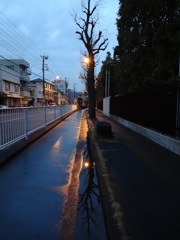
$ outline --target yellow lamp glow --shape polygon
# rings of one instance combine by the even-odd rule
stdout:
[[[87,57],[84,58],[84,63],[87,64],[90,62],[89,58]]]
[[[84,167],[87,168],[89,167],[89,162],[84,162]]]

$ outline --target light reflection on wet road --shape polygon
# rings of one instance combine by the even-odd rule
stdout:
[[[37,239],[42,240],[54,240],[59,238],[59,223],[63,210],[63,204],[65,197],[64,193],[65,193],[69,175],[69,170],[72,166],[74,160],[76,147],[78,140],[82,112],[78,111],[72,115],[67,119],[19,154],[6,164],[0,168],[0,239],[5,240],[33,240]]]
[[[83,152],[86,146],[87,128],[86,116],[84,112],[76,112],[45,135],[16,156],[0,168],[0,240],[82,240],[106,240],[106,235],[96,175],[94,167],[83,168]],[[92,157],[87,159],[92,161]]]
[[[82,167],[80,175],[79,198],[77,208],[77,212],[75,228],[74,235],[74,240],[107,240],[105,225],[104,220],[101,203],[99,188],[96,171],[95,164],[92,157],[92,153],[89,144],[89,139],[88,137],[86,147],[84,150],[83,157],[84,155]]]

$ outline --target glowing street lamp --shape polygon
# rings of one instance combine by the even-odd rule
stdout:
[[[84,162],[84,167],[87,168],[91,167],[90,166],[89,162],[87,161]]]
[[[84,67],[88,69],[89,67],[90,62],[90,58],[86,56],[86,58],[85,56],[82,62],[84,66]]]
[[[84,63],[87,64],[89,64],[90,61],[88,57],[85,57],[84,59]]]
[[[60,77],[58,76],[56,76],[55,80],[58,81],[60,80]]]

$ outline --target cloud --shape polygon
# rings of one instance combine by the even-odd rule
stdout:
[[[77,76],[81,70],[81,52],[85,49],[82,42],[78,38],[77,34],[75,34],[76,26],[72,15],[73,11],[81,13],[81,7],[80,0],[68,0],[64,1],[58,0],[33,0],[29,1],[19,0],[14,1],[12,0],[0,2],[0,10],[17,26],[16,30],[25,35],[27,39],[27,42],[23,40],[21,41],[18,40],[20,45],[26,46],[20,50],[17,43],[14,47],[19,54],[18,55],[25,57],[36,72],[41,74],[42,64],[42,59],[39,55],[49,55],[49,59],[45,62],[49,65],[49,72],[45,72],[45,76],[51,81],[57,75],[69,78],[69,82],[72,84],[78,81],[78,85],[82,90],[83,86]],[[116,18],[116,13],[118,9],[118,3],[115,1],[109,1],[105,0],[103,5],[100,8],[102,18],[100,20],[99,29],[105,29],[104,33],[109,39],[109,45],[107,50],[103,53],[99,54],[100,62],[104,59],[107,51],[112,51],[112,48],[117,45],[116,36],[117,32],[115,24]],[[34,44],[25,45],[29,41]],[[15,34],[12,39],[18,39]],[[100,68],[100,63],[96,71],[97,72]]]

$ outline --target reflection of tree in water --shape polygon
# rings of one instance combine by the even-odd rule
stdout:
[[[95,181],[95,174],[94,163],[92,159],[92,154],[90,150],[89,142],[89,138],[87,136],[87,146],[85,150],[83,155],[84,157],[84,167],[83,172],[85,175],[85,179],[87,186],[86,186],[84,191],[83,194],[79,194],[78,211],[82,211],[80,212],[84,214],[84,223],[87,224],[87,231],[89,238],[91,235],[91,224],[92,222],[95,226],[95,221],[94,217],[93,217],[96,212],[94,205],[95,205],[95,201],[97,201],[99,205],[100,201],[100,197],[97,192],[98,186]]]

